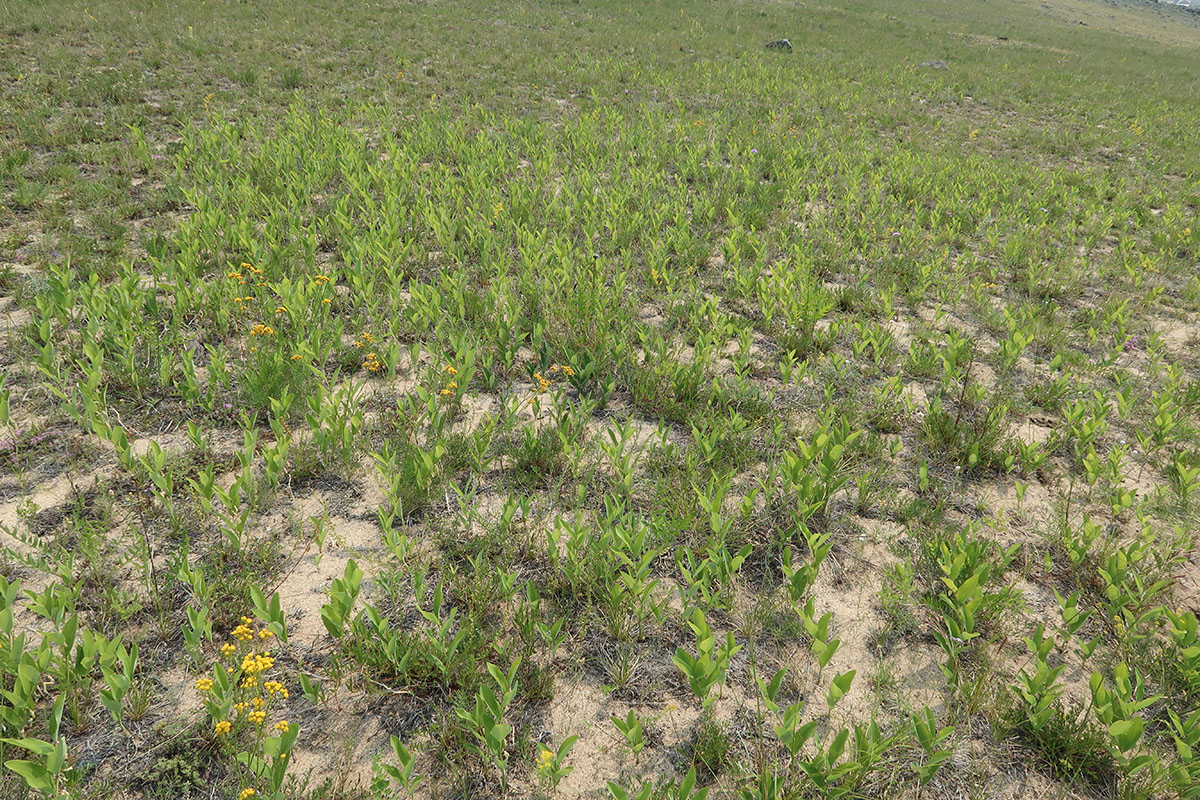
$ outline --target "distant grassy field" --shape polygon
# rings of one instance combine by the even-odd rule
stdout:
[[[0,0],[0,754],[0,798],[617,798],[1200,798],[1200,102],[1200,16],[1178,9],[1076,0],[769,2],[19,2]]]

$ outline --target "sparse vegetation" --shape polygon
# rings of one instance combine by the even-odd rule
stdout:
[[[1194,94],[1200,23],[1185,10],[1073,0],[824,5],[769,2],[282,3],[22,2],[0,0],[0,784],[0,798],[294,800],[513,797],[546,798],[1199,797],[1200,647],[1196,521],[1200,518],[1200,126]]]

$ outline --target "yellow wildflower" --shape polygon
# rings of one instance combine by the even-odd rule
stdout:
[[[232,725],[230,721],[224,720],[217,723],[214,728],[216,735],[222,736],[227,734],[231,731]]]
[[[211,678],[204,677],[198,678],[195,685],[197,690],[202,691],[207,691],[211,690],[214,684],[213,680]]]
[[[241,667],[244,673],[252,675],[263,672],[271,668],[274,664],[274,660],[268,653],[258,654],[252,652],[244,656]]]
[[[282,683],[278,681],[268,681],[264,683],[263,687],[267,692],[271,697],[277,693],[283,693],[286,697],[286,691]]]
[[[554,766],[554,753],[549,749],[543,747],[540,751],[536,763],[536,771],[544,777],[548,777],[553,770]]]

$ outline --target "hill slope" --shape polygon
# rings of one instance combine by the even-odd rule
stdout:
[[[1190,797],[1200,781],[1200,577],[1195,529],[1200,495],[1200,182],[1200,26],[1187,11],[1085,0],[874,3],[111,2],[1,4],[0,451],[0,797],[472,797],[716,797]]]

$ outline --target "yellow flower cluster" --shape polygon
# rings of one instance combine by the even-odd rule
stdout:
[[[277,699],[286,700],[290,693],[281,680],[263,680],[267,671],[276,667],[276,661],[269,651],[261,649],[254,642],[273,639],[276,634],[266,627],[258,628],[252,617],[244,616],[230,633],[234,641],[223,644],[220,649],[221,656],[232,662],[224,666],[226,671],[235,680],[238,693],[233,697],[232,714],[217,716],[219,710],[213,707],[215,736],[227,736],[233,734],[236,721],[233,717],[245,720],[252,725],[261,727],[268,724],[271,703]],[[273,724],[273,731],[286,734],[291,730],[291,724],[284,719]],[[214,682],[208,677],[197,680],[197,687],[205,691],[213,688]],[[229,715],[232,719],[220,719]]]
[[[239,795],[239,800],[249,800],[249,798],[254,797],[257,793],[254,788],[250,787],[243,790]]]
[[[368,352],[365,357],[362,364],[363,368],[370,372],[374,373],[379,371],[383,368],[383,364],[378,357],[377,352]],[[363,349],[366,345],[375,343],[376,339],[370,332],[363,331],[354,343],[355,348]]]
[[[254,620],[247,617],[241,617],[241,624],[234,628],[230,635],[239,641],[249,641],[254,638],[254,634],[250,626]],[[225,652],[223,647],[222,652]]]
[[[550,389],[553,385],[553,380],[537,372],[533,374],[534,384],[532,389],[534,397],[529,398],[528,403],[532,405],[537,401],[536,396],[544,393]],[[549,371],[552,374],[562,373],[561,374],[569,377],[573,376],[577,373],[570,365],[552,364]]]
[[[274,334],[275,332],[273,328],[267,325],[259,323],[253,326],[250,332],[250,336],[269,336]]]
[[[241,269],[247,270],[256,276],[261,276],[263,273],[262,269],[254,267],[254,266],[247,262],[243,262],[239,265]]]
[[[274,660],[268,652],[257,654],[252,651],[243,658],[241,666],[241,670],[249,675],[254,675],[265,671],[274,665]]]
[[[231,271],[227,273],[227,277],[231,279],[236,281],[240,285],[245,283],[244,278],[241,272],[235,271]]]
[[[321,285],[329,284],[330,278],[326,275],[318,274],[313,276],[313,281]]]
[[[452,380],[438,393],[444,398],[449,398],[455,395],[458,388],[457,381]],[[445,365],[442,370],[452,377],[458,375],[458,369],[451,365]]]
[[[548,776],[553,769],[554,763],[554,753],[550,750],[546,748],[542,748],[537,759],[536,766],[538,773],[544,776]]]

